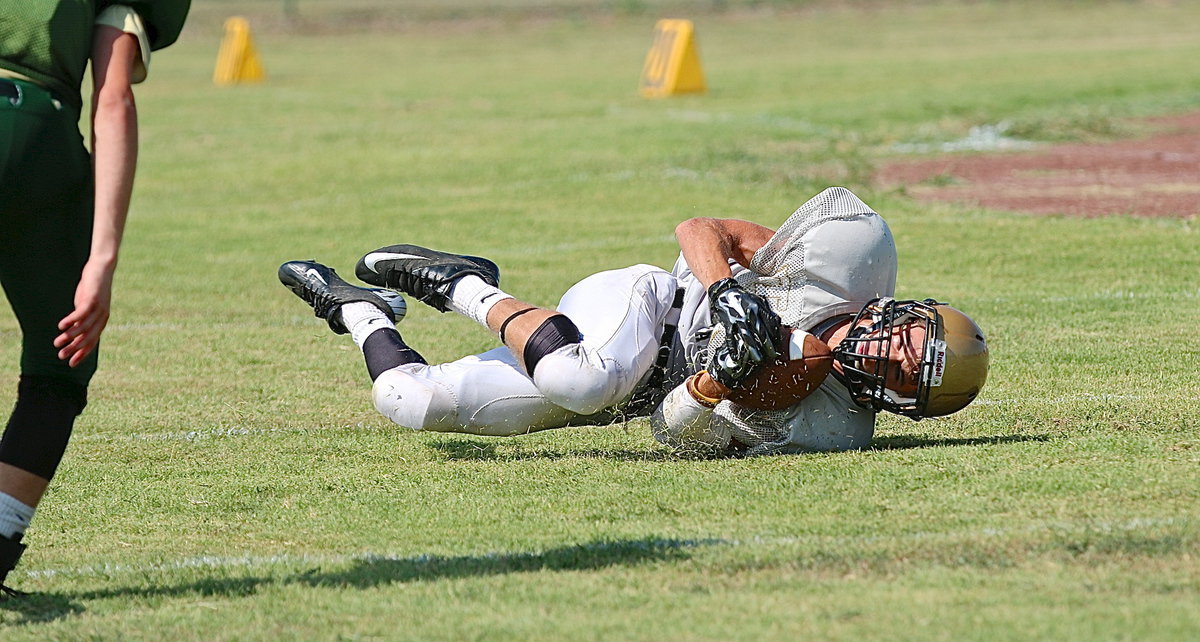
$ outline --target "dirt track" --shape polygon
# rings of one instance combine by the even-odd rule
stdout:
[[[1200,112],[1191,114],[1150,120],[1157,133],[1149,137],[1104,144],[1068,144],[1051,146],[1023,152],[943,156],[939,158],[896,162],[883,167],[875,177],[884,186],[906,186],[910,195],[923,202],[945,201],[976,204],[988,208],[1044,214],[1061,214],[1086,217],[1114,215],[1193,217],[1200,214]]]

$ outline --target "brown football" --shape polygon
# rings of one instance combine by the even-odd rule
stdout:
[[[798,403],[819,387],[831,371],[833,360],[830,348],[814,336],[805,332],[798,332],[784,325],[783,338],[787,352],[773,362],[762,367],[730,392],[726,398],[734,403],[748,407],[766,410],[780,410]]]

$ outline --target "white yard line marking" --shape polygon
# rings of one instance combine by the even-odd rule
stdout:
[[[608,238],[583,241],[525,246],[517,250],[511,247],[499,247],[481,252],[484,256],[502,256],[525,257],[531,255],[549,253],[560,253],[571,254],[583,251],[608,249],[616,247],[664,245],[675,245],[675,239],[674,235],[658,235],[649,237],[633,238]]]
[[[116,433],[78,434],[73,437],[73,442],[125,442],[180,441],[191,442],[209,439],[245,437],[267,435],[302,435],[333,430],[350,429],[358,431],[382,432],[395,430],[398,434],[412,432],[403,428],[391,426],[370,426],[359,424],[354,426],[310,428],[207,428],[188,431]],[[1032,397],[1017,399],[990,399],[982,398],[973,403],[979,406],[1034,405],[1058,405],[1082,400],[1107,403],[1129,401],[1136,401],[1151,398],[1145,395],[1080,393],[1075,395],[1042,398]]]
[[[992,303],[1016,303],[1027,302],[1050,303],[1064,303],[1101,300],[1126,300],[1161,299],[1165,297],[1188,298],[1200,298],[1200,289],[1171,291],[1148,291],[1108,290],[1064,296],[1047,296],[1032,292],[1024,296],[1017,297],[1005,296],[982,298],[977,300]]]
[[[1103,393],[1097,394],[1085,392],[1073,395],[1041,398],[1032,397],[1017,399],[991,399],[981,398],[974,402],[977,405],[992,406],[1018,404],[1050,404],[1054,405],[1085,400],[1099,402],[1126,401],[1134,401],[1147,398],[1143,395],[1121,394],[1111,394]]]
[[[985,529],[943,532],[927,531],[897,535],[834,537],[815,535],[798,537],[756,536],[744,539],[709,538],[693,539],[662,539],[647,541],[620,541],[577,545],[580,550],[601,552],[639,547],[651,550],[668,550],[707,547],[753,548],[758,547],[823,544],[837,546],[847,544],[868,544],[879,542],[973,539],[1046,532],[1060,534],[1125,533],[1167,526],[1182,526],[1192,523],[1188,518],[1139,517],[1117,522],[1084,522],[1048,521],[1013,529]],[[13,571],[29,578],[63,578],[163,573],[196,568],[252,570],[276,566],[303,566],[387,561],[419,565],[476,559],[481,561],[514,558],[536,557],[546,551],[493,552],[466,556],[425,554],[404,556],[382,553],[313,555],[309,554],[281,554],[266,556],[201,556],[141,565],[103,564],[78,567]]]
[[[1043,296],[1035,293],[1022,297],[1011,297],[1005,296],[977,299],[981,302],[1017,304],[1024,303],[1067,303],[1091,301],[1161,299],[1166,298],[1195,299],[1200,298],[1200,289],[1195,290],[1139,292],[1122,290],[1104,291],[1067,296]],[[522,249],[518,252],[510,248],[484,251],[484,255],[500,257],[523,257],[539,254],[569,254],[581,251],[631,246],[656,246],[674,242],[673,236],[665,236],[639,239],[601,240],[570,243],[536,245]],[[206,323],[190,320],[186,323],[146,322],[110,324],[107,331],[199,331],[224,328],[262,327],[268,325],[309,325],[312,316],[297,314],[290,318],[264,320],[262,324],[216,322]]]
[[[358,431],[380,432],[394,430],[400,432],[411,432],[396,426],[368,426],[359,424],[352,426],[324,427],[314,428],[212,428],[184,431],[153,433],[111,433],[81,434],[73,437],[74,442],[108,442],[157,441],[197,441],[207,439],[280,434],[285,435],[296,435],[347,429]]]

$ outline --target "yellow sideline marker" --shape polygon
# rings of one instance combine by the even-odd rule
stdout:
[[[653,44],[646,58],[640,84],[640,92],[643,97],[654,98],[692,92],[704,92],[706,87],[695,41],[694,26],[690,20],[674,19],[663,19],[656,23]]]
[[[221,86],[245,83],[255,83],[262,82],[265,76],[261,62],[253,44],[249,22],[243,17],[231,17],[224,22],[225,34],[220,47],[213,77],[214,84]]]

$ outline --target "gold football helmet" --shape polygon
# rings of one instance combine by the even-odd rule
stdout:
[[[929,299],[922,301],[882,298],[869,301],[851,323],[851,332],[834,350],[834,357],[842,368],[834,373],[850,390],[855,402],[866,408],[888,411],[917,419],[947,415],[962,409],[977,397],[987,378],[989,356],[984,333],[971,318],[951,306]],[[915,396],[905,397],[888,388],[889,372],[897,366],[890,352],[893,332],[908,324],[922,324],[926,332]]]

